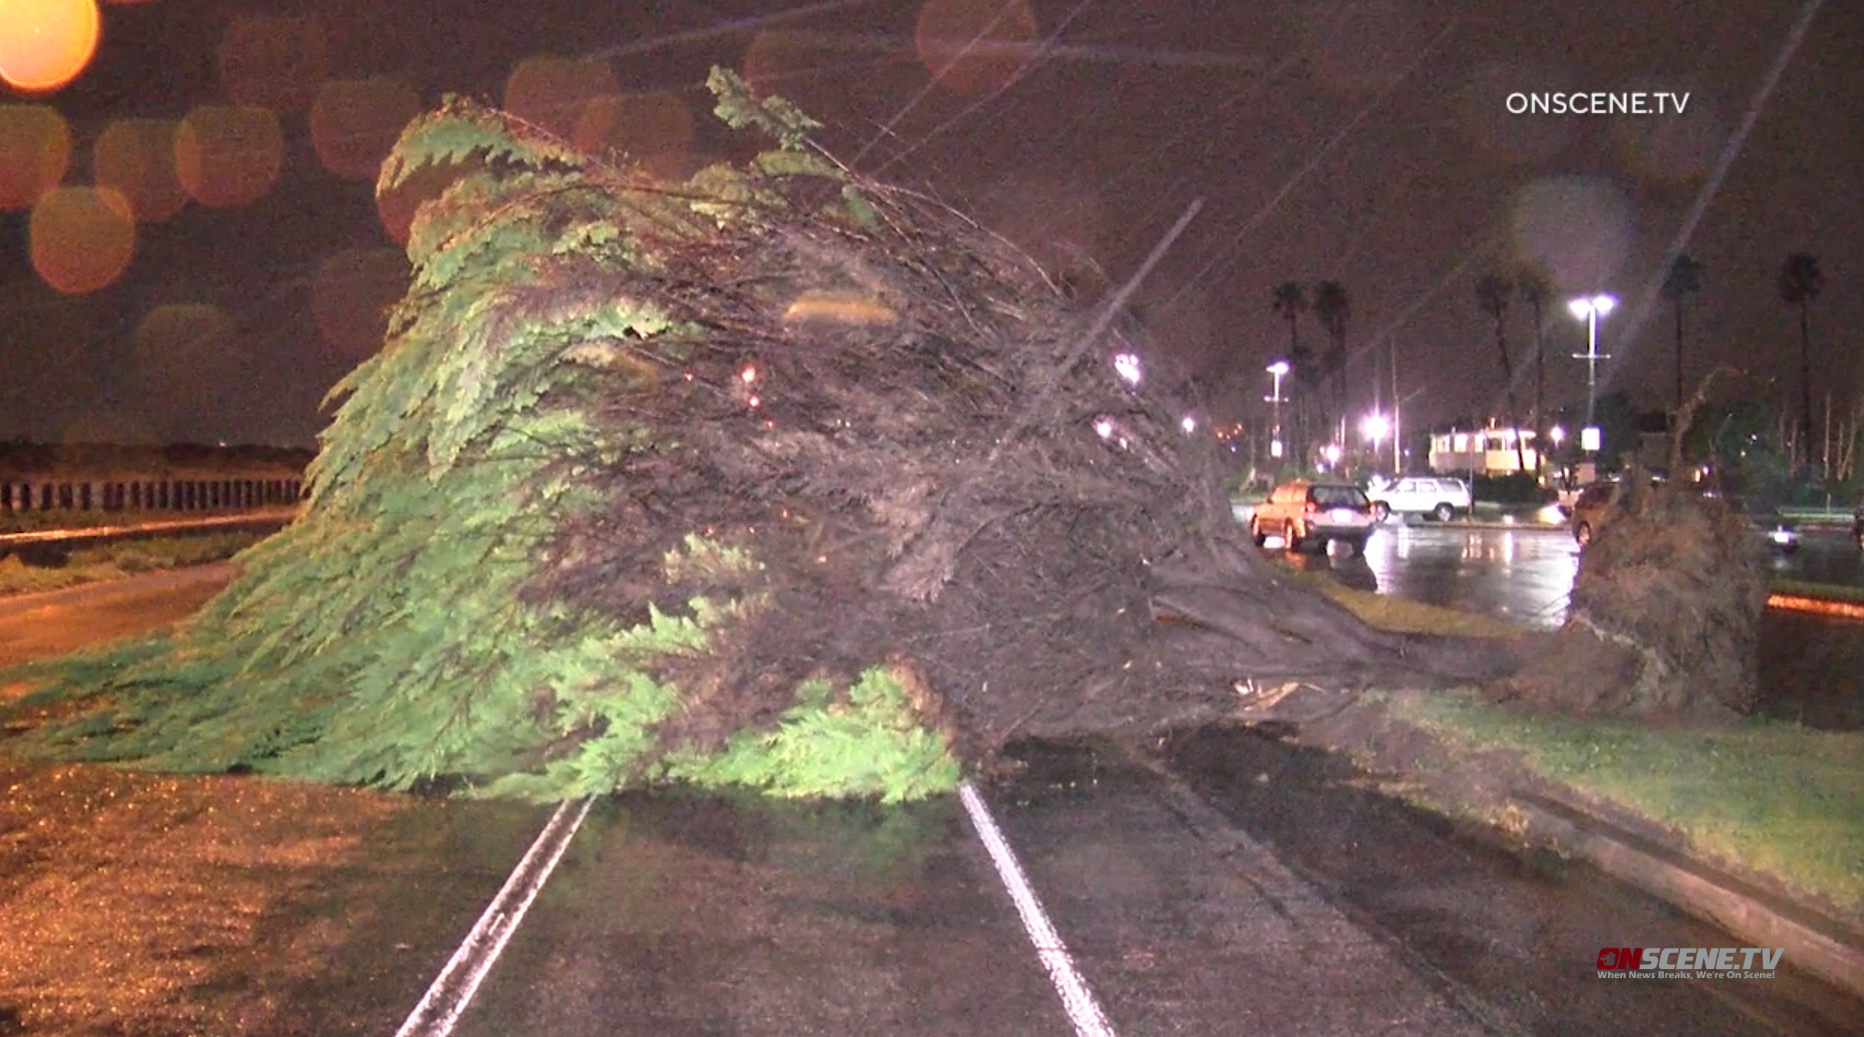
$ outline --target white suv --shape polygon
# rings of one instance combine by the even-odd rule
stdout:
[[[1467,484],[1459,479],[1444,477],[1402,477],[1388,483],[1376,483],[1367,490],[1375,517],[1382,522],[1393,513],[1427,515],[1439,521],[1448,521],[1459,514],[1468,514],[1472,503],[1471,493]]]

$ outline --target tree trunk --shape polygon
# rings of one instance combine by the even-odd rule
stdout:
[[[1682,301],[1680,296],[1674,300],[1675,330],[1674,359],[1674,373],[1675,407],[1680,408],[1684,405],[1683,353],[1684,345],[1684,319]]]
[[[1498,352],[1504,372],[1507,415],[1517,455],[1517,471],[1525,473],[1527,469],[1525,461],[1524,445],[1520,434],[1516,396],[1513,380],[1512,360],[1507,351],[1504,331],[1499,315],[1496,322],[1496,339]]]
[[[1544,338],[1541,309],[1536,303],[1532,308],[1535,331],[1535,356],[1536,362],[1535,383],[1534,420],[1537,456],[1535,469],[1537,477],[1545,472],[1549,436],[1544,409],[1544,380],[1545,371]]]
[[[1806,470],[1810,471],[1810,445],[1812,441],[1812,418],[1810,384],[1809,339],[1809,302],[1801,302],[1801,327],[1802,339],[1800,355],[1802,405],[1799,426],[1800,434],[1799,439],[1805,454]]]

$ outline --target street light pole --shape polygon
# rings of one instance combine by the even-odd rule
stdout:
[[[1398,361],[1397,346],[1394,333],[1391,342],[1391,369],[1392,425],[1393,473],[1394,477],[1402,475],[1404,471],[1401,453],[1402,420],[1401,416],[1403,401],[1399,398],[1397,365]]]
[[[1278,360],[1268,365],[1266,369],[1273,377],[1273,394],[1265,399],[1272,404],[1271,458],[1278,461],[1283,457],[1283,446],[1280,416],[1280,407],[1282,402],[1281,383],[1283,376],[1289,372],[1290,366],[1286,360]]]
[[[1384,415],[1375,410],[1366,416],[1362,422],[1361,429],[1365,437],[1371,441],[1373,446],[1372,452],[1375,458],[1380,451],[1385,435],[1393,429],[1390,420]],[[1394,478],[1399,473],[1394,470]]]
[[[1584,436],[1597,437],[1595,422],[1597,364],[1601,360],[1610,359],[1609,354],[1598,353],[1597,329],[1599,318],[1609,314],[1615,308],[1616,300],[1611,295],[1599,294],[1594,296],[1576,298],[1569,301],[1569,309],[1575,317],[1586,321],[1588,330],[1588,348],[1585,354],[1572,354],[1577,359],[1587,360],[1587,406]],[[1596,447],[1588,448],[1589,453],[1594,452]]]

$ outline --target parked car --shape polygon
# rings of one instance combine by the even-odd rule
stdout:
[[[1297,552],[1310,548],[1324,549],[1327,544],[1335,542],[1347,545],[1355,556],[1362,554],[1375,523],[1372,503],[1362,488],[1350,483],[1326,483],[1295,480],[1277,486],[1266,501],[1256,507],[1250,519],[1250,533],[1257,546],[1262,546],[1271,535],[1281,537],[1287,550]]]
[[[1568,506],[1570,518],[1570,528],[1576,542],[1583,548],[1593,537],[1603,520],[1617,483],[1608,481],[1593,483],[1581,489]]]
[[[1427,515],[1439,521],[1448,521],[1459,514],[1467,514],[1473,505],[1470,486],[1461,479],[1445,477],[1402,477],[1387,483],[1375,483],[1368,491],[1375,518],[1382,522],[1391,515]]]
[[[1612,495],[1620,484],[1608,481],[1595,483],[1581,490],[1571,506],[1571,528],[1573,536],[1582,549],[1590,542],[1605,518]],[[1765,539],[1771,548],[1791,555],[1799,549],[1799,537],[1796,527],[1775,512],[1749,508],[1739,501],[1730,498],[1729,504],[1742,512],[1757,535]]]

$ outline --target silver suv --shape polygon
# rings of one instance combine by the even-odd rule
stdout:
[[[1427,515],[1441,522],[1448,521],[1459,514],[1468,514],[1472,503],[1471,492],[1468,485],[1460,479],[1444,477],[1402,477],[1389,483],[1375,484],[1368,491],[1375,518],[1381,522],[1393,514]]]
[[[1281,537],[1288,552],[1298,552],[1310,547],[1323,549],[1329,541],[1348,545],[1355,556],[1362,554],[1375,523],[1372,502],[1360,487],[1347,483],[1318,483],[1296,480],[1278,485],[1265,502],[1256,507],[1250,519],[1250,532],[1256,546],[1263,546],[1271,535]]]

